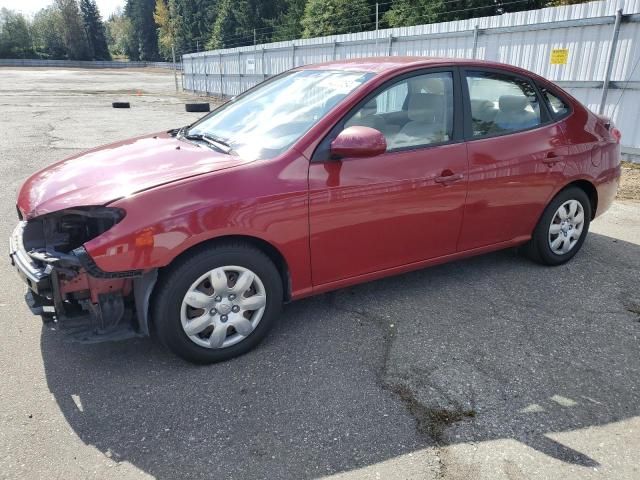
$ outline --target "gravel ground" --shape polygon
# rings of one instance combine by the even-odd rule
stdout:
[[[509,250],[383,280],[297,302],[286,307],[282,320],[262,347],[236,360],[208,367],[196,367],[174,358],[150,339],[89,346],[71,344],[30,315],[22,300],[24,288],[7,262],[0,264],[0,377],[0,478],[317,478],[482,479],[595,478],[638,479],[637,452],[640,447],[640,314],[640,203],[622,199],[594,224],[582,252],[569,264],[552,269],[534,265]],[[1,69],[0,168],[4,188],[0,192],[0,238],[6,238],[15,224],[15,193],[25,177],[42,166],[96,144],[190,123],[197,115],[183,112],[184,95],[173,95],[173,76],[161,71]],[[115,100],[132,101],[131,110],[110,109]]]
[[[623,162],[622,174],[619,191],[617,197],[619,199],[640,201],[640,163]]]

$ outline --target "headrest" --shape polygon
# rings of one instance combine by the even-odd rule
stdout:
[[[444,95],[445,91],[445,83],[442,77],[437,78],[433,77],[429,77],[425,79],[424,85],[430,94],[431,93],[440,95]]]
[[[445,94],[445,78],[431,74],[426,75],[415,77],[409,80],[410,92],[415,93],[431,93],[441,95]]]
[[[477,120],[484,121],[493,121],[498,110],[495,107],[494,103],[488,100],[476,99],[471,99],[471,110],[473,118]]]
[[[499,108],[501,112],[506,113],[517,113],[521,112],[526,109],[527,106],[529,106],[529,101],[525,96],[513,95],[504,95],[499,98]]]
[[[476,111],[491,109],[495,109],[493,102],[489,101],[490,100],[475,99],[471,99],[471,110],[475,112]]]
[[[409,99],[408,106],[408,116],[410,120],[424,122],[433,122],[444,113],[444,99],[442,95],[427,93],[421,93],[417,94],[412,94]]]

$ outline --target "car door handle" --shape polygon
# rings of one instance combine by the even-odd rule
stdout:
[[[451,183],[464,179],[464,175],[460,173],[454,174],[450,171],[444,171],[442,175],[435,177],[434,180],[436,183],[445,184],[445,185]]]

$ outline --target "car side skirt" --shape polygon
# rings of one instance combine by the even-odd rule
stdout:
[[[339,280],[337,281],[315,286],[311,289],[300,290],[292,293],[292,300],[296,300],[313,295],[327,292],[351,286],[362,283],[376,280],[449,262],[470,257],[521,245],[530,240],[531,235],[523,235],[510,240],[451,254],[399,266]]]

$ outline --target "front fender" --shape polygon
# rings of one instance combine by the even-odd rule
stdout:
[[[224,172],[193,178],[152,189],[117,201],[111,204],[127,211],[125,218],[107,232],[85,244],[86,250],[100,268],[109,272],[132,270],[148,270],[167,266],[179,255],[195,245],[215,238],[232,235],[250,236],[268,242],[282,254],[288,264],[293,290],[308,288],[311,284],[308,235],[307,177],[308,163],[303,157],[287,162],[264,162],[260,165],[255,163]]]

